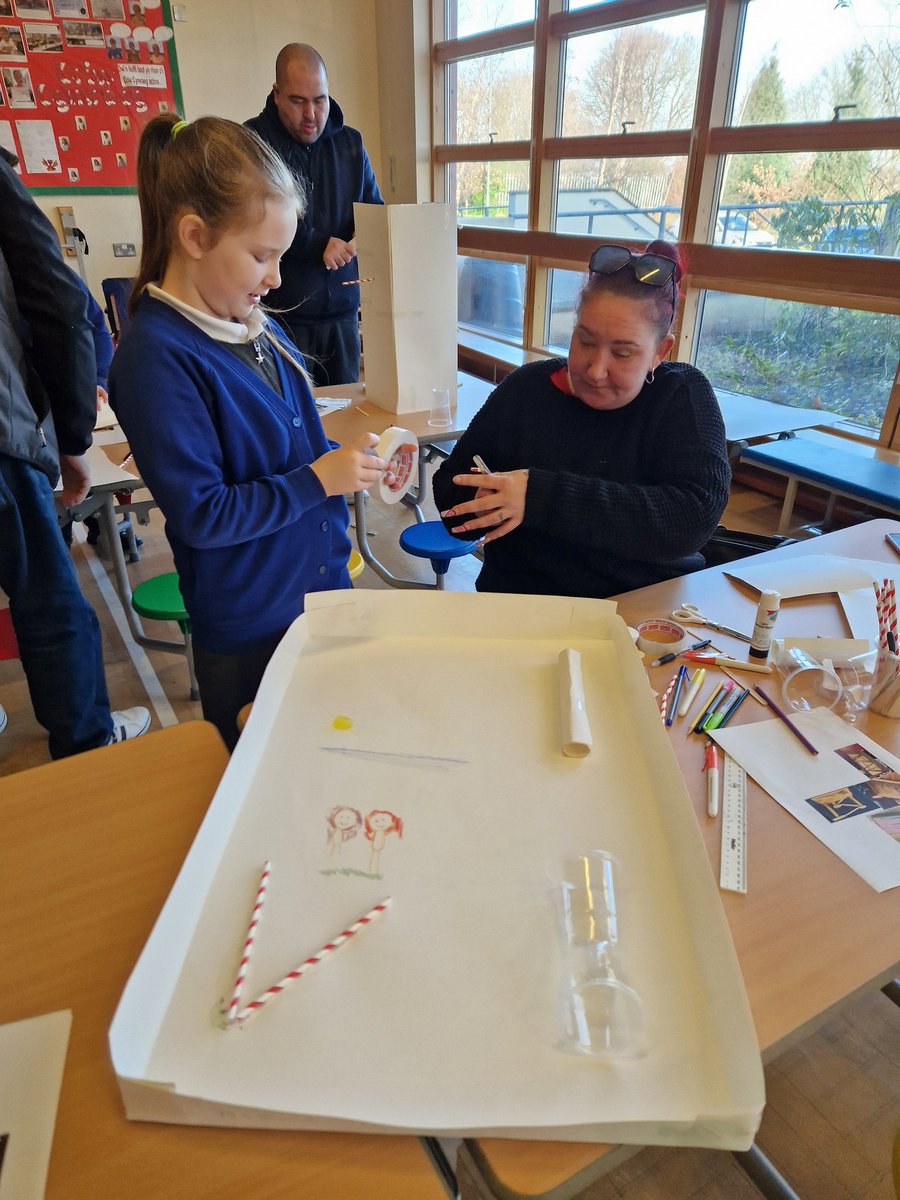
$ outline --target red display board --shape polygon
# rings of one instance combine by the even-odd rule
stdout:
[[[23,182],[35,192],[109,192],[134,190],[137,142],[144,123],[161,112],[181,110],[181,98],[168,0],[0,0],[0,143],[18,155]]]

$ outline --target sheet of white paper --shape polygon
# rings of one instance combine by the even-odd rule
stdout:
[[[95,424],[95,430],[107,429],[118,424],[117,417],[108,402],[103,402],[97,414],[97,418]]]
[[[320,416],[324,416],[332,412],[349,407],[352,403],[351,398],[336,398],[316,397],[315,404]]]
[[[602,1125],[638,1141],[652,1122],[654,1140],[742,1141],[754,1124],[756,1043],[709,863],[630,636],[605,601],[362,592],[316,595],[277,651],[210,813],[123,999],[110,1037],[118,1074],[174,1087],[123,1088],[131,1116],[181,1120],[204,1120],[299,1127],[485,1131],[596,1139]],[[624,968],[645,1004],[651,1053],[636,1062],[607,1065],[558,1050],[559,949],[552,900],[553,864],[579,847],[607,849],[621,865]],[[263,861],[273,868],[245,989],[249,1001],[387,894],[394,899],[389,911],[237,1029],[220,1029],[216,1018],[229,992]],[[572,761],[559,753],[558,656],[564,646],[581,651],[587,705],[596,724],[594,753]],[[365,820],[380,811],[401,820],[381,840],[366,836]]]
[[[65,1010],[0,1026],[0,1200],[43,1200],[56,1115],[72,1018],[71,1011]]]
[[[881,776],[900,772],[900,760],[829,710],[817,709],[807,713],[792,713],[790,718],[820,752],[812,756],[778,718],[712,731],[711,736],[768,793],[878,892],[900,885],[900,773],[895,781]]]
[[[872,583],[887,578],[900,578],[900,566],[872,560],[864,560],[831,555],[805,555],[792,558],[779,556],[767,563],[757,564],[754,555],[729,566],[725,573],[760,591],[769,587],[779,591],[783,598],[805,596],[831,592],[845,592],[860,588],[871,587]]]
[[[870,586],[839,593],[839,600],[852,633],[857,638],[866,638],[874,647],[878,641],[878,621],[873,588]]]

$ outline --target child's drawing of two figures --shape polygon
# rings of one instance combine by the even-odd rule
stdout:
[[[362,828],[370,846],[368,873],[380,876],[380,860],[388,835],[395,833],[402,838],[403,826],[401,818],[387,810],[372,810],[364,819],[360,812],[353,807],[337,805],[333,808],[326,819],[327,825],[327,839],[332,859],[340,856],[347,843],[355,839]]]

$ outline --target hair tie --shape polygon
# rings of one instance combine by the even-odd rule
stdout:
[[[183,119],[182,119],[173,124],[171,131],[171,136],[173,139],[184,129],[191,123]]]

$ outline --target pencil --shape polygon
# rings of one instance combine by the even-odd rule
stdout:
[[[756,690],[768,706],[811,754],[818,755],[819,751],[804,735],[782,709],[757,685]]]
[[[735,688],[735,684],[730,680],[722,685],[722,692],[716,706],[708,712],[701,722],[698,732],[705,733],[718,726],[722,715],[730,704],[730,697]]]
[[[341,286],[351,286],[357,284],[362,284],[370,282],[373,282],[375,277],[364,277],[364,278],[342,281]]]

